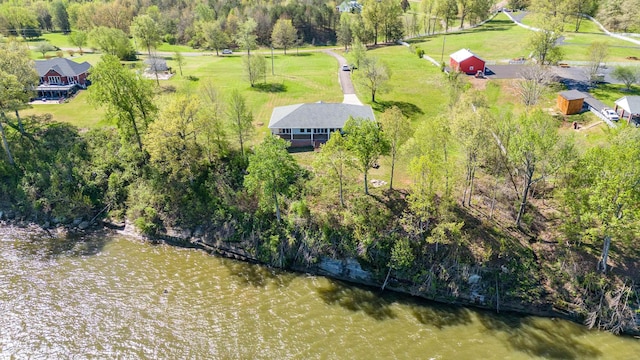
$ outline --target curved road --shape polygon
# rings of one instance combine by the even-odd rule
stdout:
[[[332,51],[328,50],[324,51],[324,52],[334,57],[338,62],[338,75],[341,86],[344,96],[343,103],[350,104],[359,105],[363,105],[361,101],[357,97],[353,83],[351,79],[351,71],[342,71],[342,65],[348,64],[347,60],[342,56]]]

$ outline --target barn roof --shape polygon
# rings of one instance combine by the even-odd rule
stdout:
[[[567,100],[574,100],[583,99],[587,97],[585,94],[577,90],[570,90],[566,91],[563,91],[558,94]]]
[[[462,62],[463,61],[472,57],[475,57],[483,61],[485,61],[484,60],[467,49],[461,49],[454,53],[449,56],[458,63]]]
[[[619,106],[629,113],[634,114],[640,114],[640,96],[625,96],[615,101],[615,104]]]
[[[319,102],[315,103],[308,103],[277,107],[273,110],[268,128],[342,128],[347,120],[351,117],[365,118],[371,120],[375,119],[372,108],[367,105],[357,105],[341,103],[326,103]]]
[[[91,66],[88,62],[78,63],[68,59],[64,58],[54,58],[46,60],[35,60],[35,67],[40,77],[45,75],[51,70],[55,71],[62,76],[75,76],[79,75],[88,71]]]

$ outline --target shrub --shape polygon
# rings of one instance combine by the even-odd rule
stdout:
[[[422,58],[425,53],[426,52],[422,49],[418,47],[416,49],[416,53],[419,58]]]

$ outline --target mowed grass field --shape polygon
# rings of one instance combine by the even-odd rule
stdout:
[[[575,31],[576,27],[575,18],[569,18],[564,25],[563,39],[561,47],[564,53],[564,60],[571,61],[589,61],[589,46],[595,42],[601,42],[609,45],[609,54],[606,60],[608,62],[626,62],[628,57],[635,57],[640,58],[640,46],[632,42],[622,40],[607,35],[600,29],[596,23],[586,18],[582,19],[578,32]],[[529,13],[522,19],[522,23],[539,28],[540,19],[536,14]]]
[[[274,53],[274,75],[271,75],[271,59],[269,54],[267,61],[267,75],[265,80],[260,80],[257,86],[253,89],[245,78],[242,56],[238,54],[224,57],[197,54],[186,56],[182,70],[182,77],[174,59],[168,57],[168,63],[177,73],[169,80],[161,80],[158,92],[169,87],[174,87],[177,92],[197,93],[198,89],[203,83],[210,82],[217,88],[224,101],[233,88],[239,90],[246,100],[254,116],[255,122],[258,126],[266,129],[273,107],[298,103],[322,101],[329,102],[341,102],[343,97],[338,80],[338,63],[332,56],[319,52],[305,52],[296,57],[295,52],[287,55]],[[65,104],[36,104],[30,109],[24,111],[25,114],[51,113],[55,120],[68,122],[81,128],[90,128],[102,126],[109,123],[104,121],[104,109],[96,109],[88,103],[86,91],[81,91],[78,95]],[[86,54],[82,56],[76,56],[71,59],[78,62],[87,61],[93,65],[98,64],[101,54]],[[168,101],[166,96],[160,96],[157,103],[160,108]]]
[[[526,39],[530,35],[530,31],[516,25],[505,15],[500,13],[490,21],[479,27],[458,32],[413,39],[409,43],[424,50],[426,54],[438,61],[442,60],[448,64],[449,55],[463,48],[467,48],[485,60],[496,61],[506,61],[513,58],[529,56]]]

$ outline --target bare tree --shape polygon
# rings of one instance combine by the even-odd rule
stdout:
[[[521,78],[516,80],[514,86],[516,92],[523,102],[526,107],[535,105],[546,91],[552,79],[550,72],[543,66],[538,65],[533,65],[528,67],[520,73]]]
[[[586,71],[589,80],[592,85],[596,83],[598,79],[598,74],[608,54],[609,49],[607,44],[603,42],[595,42],[590,45],[588,54],[589,58]]]

